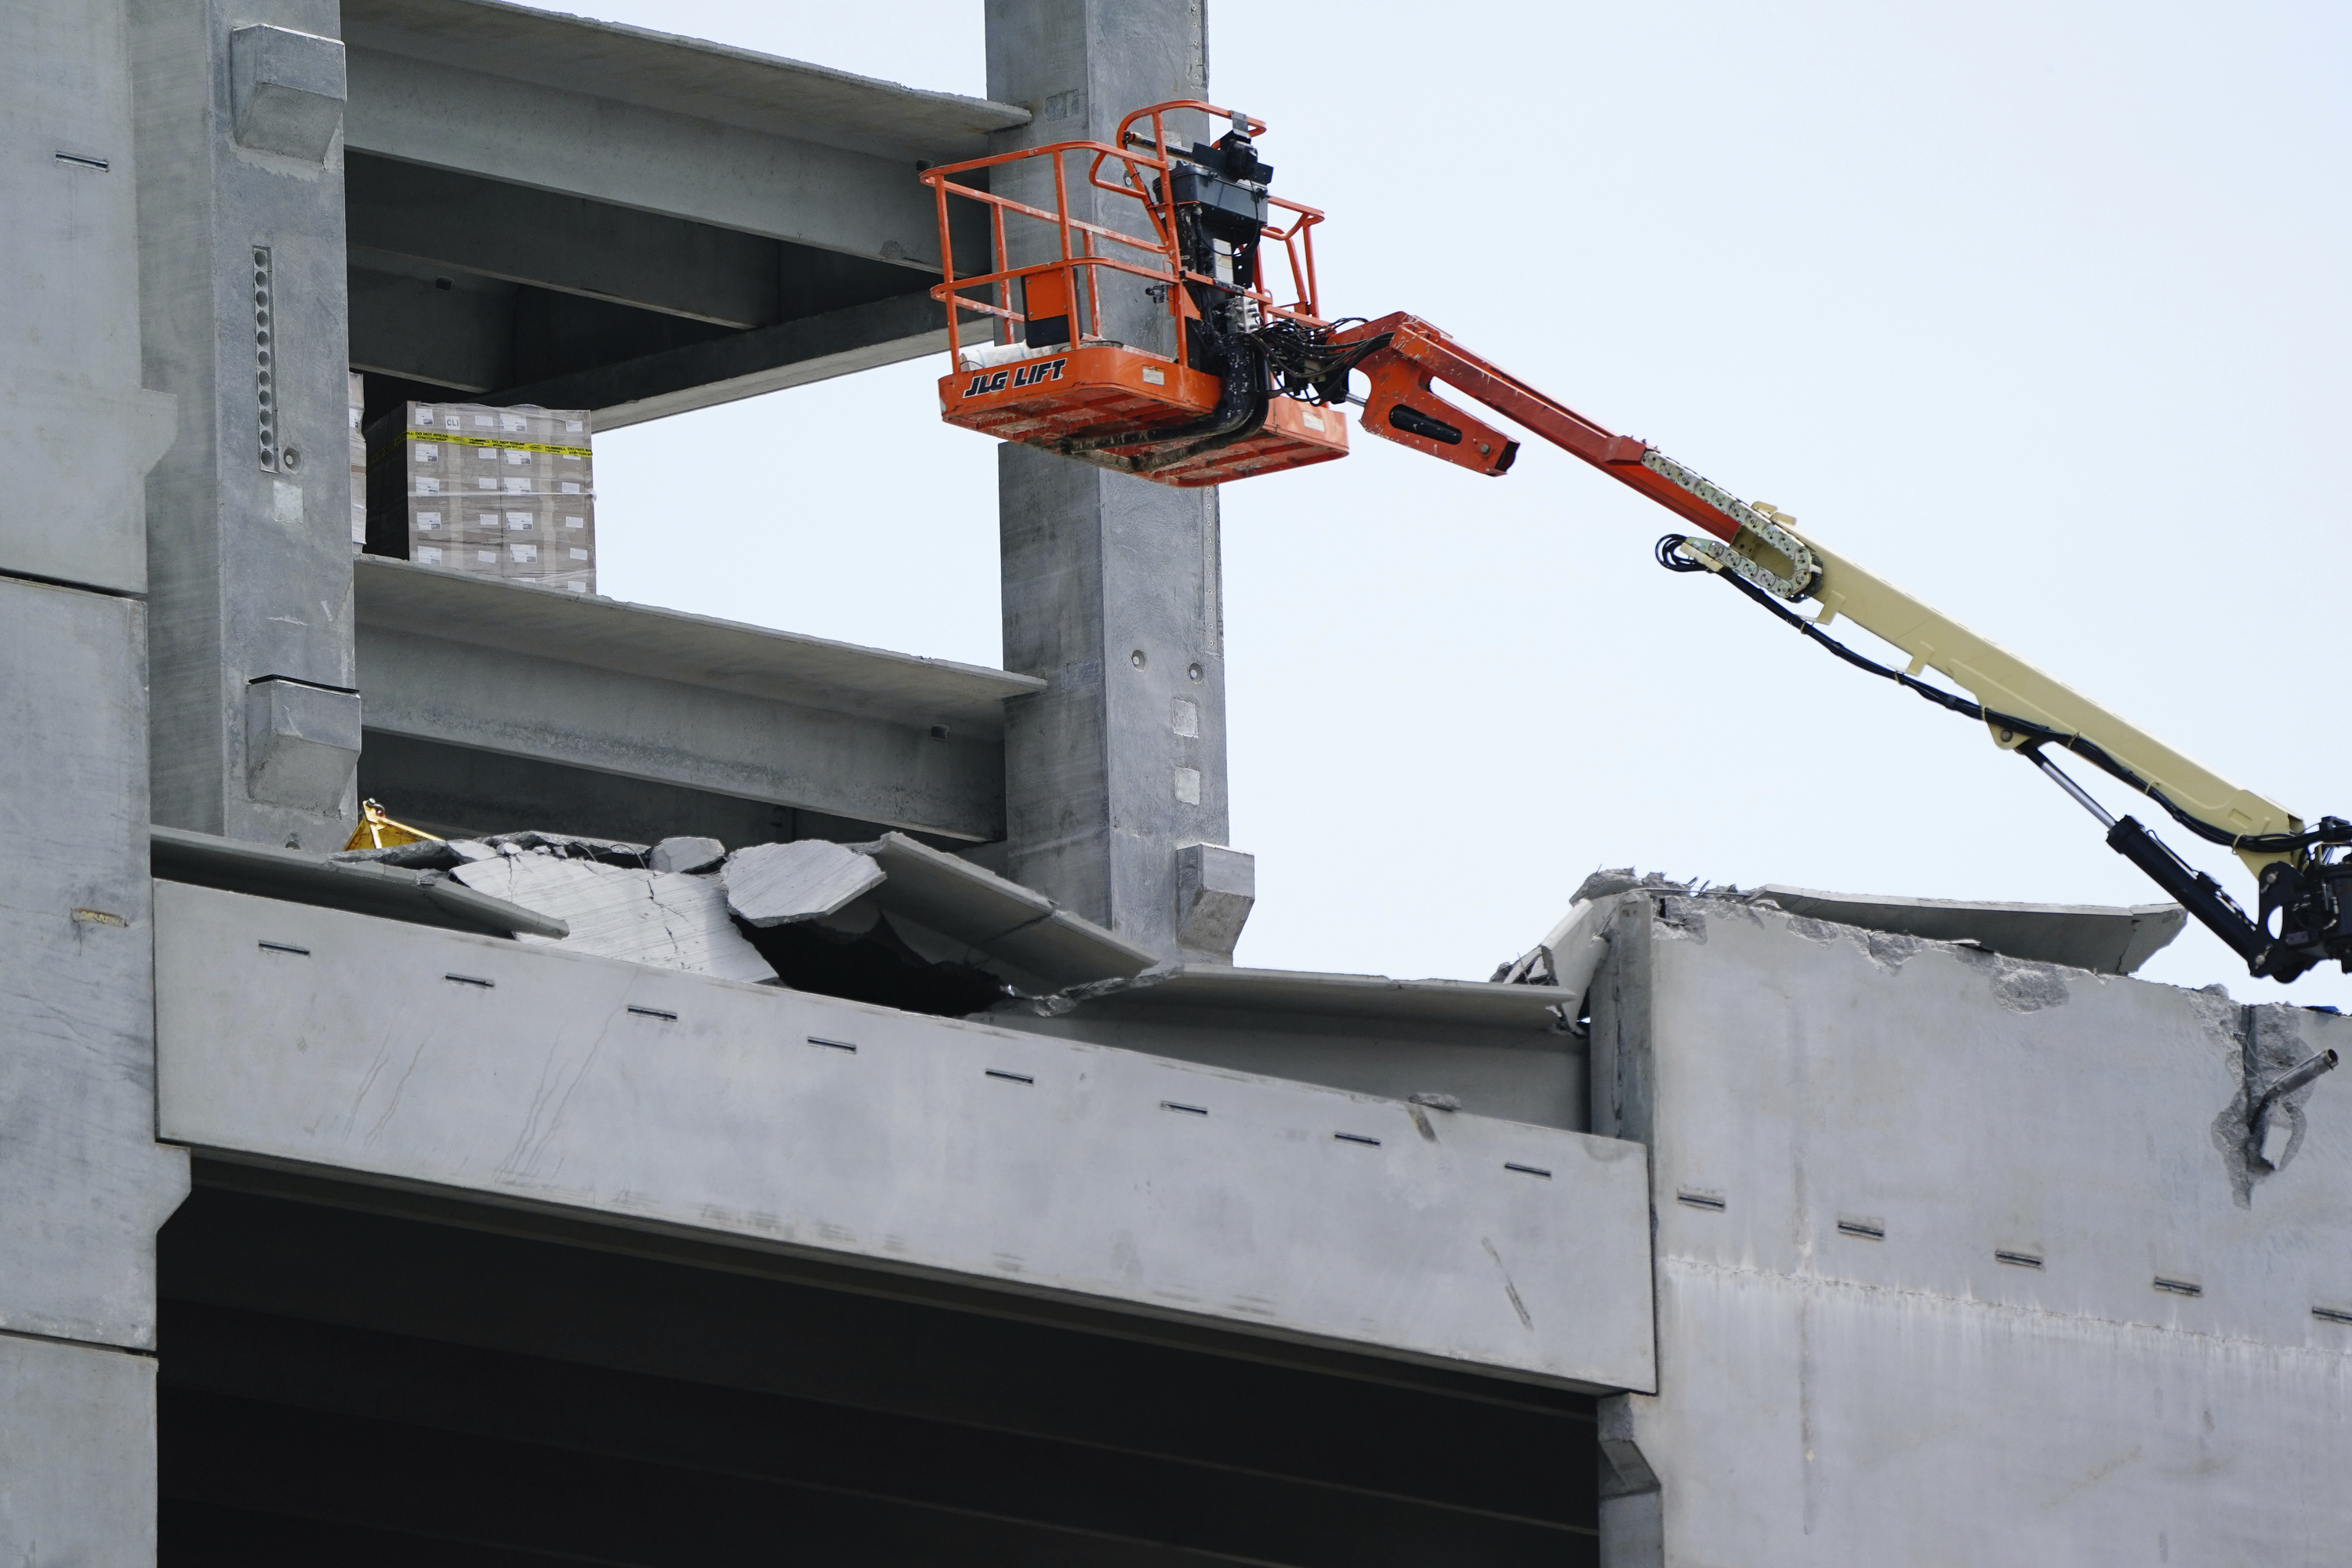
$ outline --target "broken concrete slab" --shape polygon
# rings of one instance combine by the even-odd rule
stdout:
[[[427,925],[498,935],[527,935],[560,940],[569,933],[565,921],[462,885],[439,869],[350,859],[245,842],[185,829],[159,826],[150,828],[151,873],[159,879]]]
[[[331,858],[337,862],[373,864],[421,869],[453,869],[463,864],[498,855],[543,850],[559,858],[594,860],[612,865],[642,869],[649,864],[649,848],[643,844],[534,830],[524,830],[474,839],[427,839],[382,847],[335,852]]]
[[[1572,1002],[1581,998],[1606,951],[1606,934],[1617,895],[1638,889],[1687,893],[1691,885],[1672,880],[1656,872],[1640,876],[1631,868],[1597,870],[1589,876],[1573,895],[1568,913],[1539,943],[1517,960],[1500,966],[1490,978],[1494,983],[1554,986],[1575,993]]]
[[[1885,895],[1846,894],[1774,885],[1754,889],[1748,897],[1769,901],[1789,913],[1857,928],[1942,942],[1971,942],[1990,952],[2027,961],[2058,963],[2103,973],[2130,974],[2181,931],[2188,917],[2181,906],[2167,903],[2124,907],[1965,901]]]
[[[994,963],[1013,967],[1057,987],[1139,974],[1158,961],[1151,952],[1063,908],[1045,895],[894,831],[861,848],[889,878],[875,892],[877,902],[919,952],[925,948],[920,932],[906,930],[909,921],[959,947],[958,959],[985,968]]]
[[[648,854],[647,862],[652,869],[660,872],[692,873],[706,871],[717,866],[727,856],[725,846],[717,838],[695,836],[676,836],[659,840]]]
[[[727,906],[739,917],[753,926],[767,927],[830,917],[883,883],[887,873],[869,857],[852,848],[824,839],[805,839],[786,843],[760,845],[740,849],[728,858],[720,876]]]
[[[554,853],[524,851],[460,866],[452,874],[472,889],[567,921],[572,934],[563,943],[570,950],[741,981],[776,984],[777,973],[736,929],[730,918],[725,889],[719,879],[611,866],[593,859],[559,858]]]

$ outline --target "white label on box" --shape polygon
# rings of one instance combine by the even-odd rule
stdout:
[[[487,461],[497,461],[499,448],[488,446],[477,446],[472,448],[479,459]]]
[[[526,511],[522,512],[509,511],[504,514],[507,526],[510,531],[533,531],[534,521],[532,514]]]
[[[584,518],[581,516],[565,515],[562,520],[563,526],[568,529],[584,529]]]
[[[589,552],[586,549],[579,547],[571,547],[569,552],[571,559],[583,562],[589,560]]]
[[[499,559],[499,552],[495,550],[477,550],[477,561],[485,564],[496,564]]]
[[[497,492],[499,486],[496,478],[489,476],[478,476],[477,481],[478,490]]]
[[[581,455],[575,452],[567,452],[560,454],[563,461],[577,464],[583,460]]]
[[[522,416],[512,414],[500,414],[499,418],[500,427],[510,432],[520,432],[525,429],[527,422]]]
[[[459,430],[461,423],[459,416],[454,412],[449,412],[443,416],[443,428],[451,431]]]
[[[569,591],[584,594],[587,590],[584,584],[577,583],[572,583],[567,584]]]
[[[488,413],[476,413],[473,416],[473,422],[476,426],[487,428],[493,427],[493,416]]]
[[[414,493],[420,495],[436,495],[441,493],[440,480],[436,476],[420,476],[415,479]]]
[[[438,530],[442,525],[442,515],[437,511],[420,511],[415,514],[416,527],[425,530]]]
[[[567,432],[573,433],[583,432],[584,426],[582,420],[567,420],[565,426]]]
[[[438,463],[443,447],[437,443],[419,441],[414,445],[415,460],[419,463]]]
[[[430,427],[435,422],[435,410],[429,406],[419,405],[414,412],[414,423],[420,427]]]
[[[517,563],[525,563],[536,561],[538,554],[538,548],[532,544],[517,543],[510,546],[513,558]]]
[[[427,546],[421,546],[416,549],[415,557],[420,563],[440,563],[442,557],[442,552],[438,547]]]
[[[583,493],[581,486],[578,482],[571,481],[562,481],[561,493],[571,495],[576,495]]]
[[[528,478],[509,478],[503,482],[506,492],[515,494],[528,494],[530,485]]]
[[[530,465],[532,455],[527,451],[510,449],[506,452],[507,462],[511,466]]]

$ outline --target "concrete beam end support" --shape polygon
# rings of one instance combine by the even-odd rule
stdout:
[[[1221,845],[1196,843],[1180,847],[1176,852],[1177,936],[1183,950],[1228,963],[1255,902],[1255,857]]]
[[[277,677],[264,677],[248,683],[247,700],[247,777],[248,795],[257,801],[328,816],[346,815],[362,745],[362,700],[358,693]]]
[[[273,26],[255,25],[234,29],[229,39],[235,142],[246,148],[323,163],[341,126],[347,90],[344,47],[340,40]]]

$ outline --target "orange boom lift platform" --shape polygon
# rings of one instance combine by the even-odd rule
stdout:
[[[931,292],[946,305],[952,342],[966,312],[996,319],[995,342],[956,350],[956,370],[938,384],[944,418],[961,426],[1175,486],[1196,487],[1330,460],[1348,453],[1346,419],[1303,385],[1288,395],[1265,352],[1266,342],[1327,338],[1333,324],[1318,316],[1311,232],[1322,213],[1269,195],[1252,140],[1265,125],[1202,101],[1181,101],[1141,110],[1120,123],[1116,145],[1075,141],[928,169],[919,177],[936,192],[946,279]],[[1141,287],[1167,314],[1152,331],[1171,352],[1155,352],[1107,336],[1101,303],[1105,291]],[[986,208],[994,269],[973,277],[954,272],[952,222],[959,201]],[[1070,216],[1072,178],[1132,204],[1131,232]],[[1017,185],[1045,183],[1019,176],[1050,170],[1051,210],[961,182],[982,170]],[[1171,142],[1168,119],[1189,110],[1233,126],[1215,144]],[[1265,270],[1277,258],[1286,266],[1288,301],[1277,300]],[[1046,258],[1016,267],[1013,253]]]

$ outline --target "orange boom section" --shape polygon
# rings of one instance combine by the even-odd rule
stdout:
[[[954,348],[955,370],[938,384],[943,417],[951,424],[1177,487],[1198,487],[1345,457],[1349,435],[1341,409],[1276,389],[1254,342],[1269,332],[1328,331],[1317,312],[1311,229],[1323,214],[1269,195],[1253,140],[1264,125],[1205,102],[1181,101],[1136,111],[1120,123],[1117,145],[1073,141],[929,169],[919,175],[936,193],[945,277],[932,293],[946,308],[952,341],[970,315],[992,320],[992,342]],[[1130,300],[1140,286],[1156,305],[1141,321],[1166,353],[1118,341],[1106,327],[1101,300],[1113,288]],[[992,269],[960,276],[954,261],[960,203],[985,214]],[[1131,228],[1112,227],[1071,215],[1072,179],[1131,205]],[[1215,142],[1171,143],[1169,119],[1191,114],[1229,122],[1233,130]],[[966,183],[984,170],[992,183],[1024,188],[1050,184],[1051,208]],[[1265,273],[1277,258],[1286,271],[1288,300],[1277,300]],[[1045,258],[1015,266],[1012,254]]]

